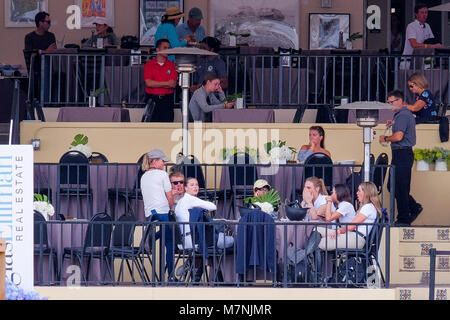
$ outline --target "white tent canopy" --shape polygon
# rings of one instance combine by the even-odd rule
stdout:
[[[443,4],[429,8],[428,10],[431,11],[450,11],[450,3],[446,3],[444,4]]]

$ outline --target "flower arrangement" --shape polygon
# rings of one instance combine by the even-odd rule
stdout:
[[[274,141],[269,142],[264,145],[266,151],[272,160],[276,162],[280,160],[293,161],[295,160],[296,149],[295,148],[286,146],[286,141],[278,141],[272,140]]]
[[[82,153],[88,158],[90,158],[92,154],[92,152],[91,148],[87,145],[88,141],[88,137],[83,135],[84,134],[79,134],[74,137],[74,141],[71,144],[72,147],[68,150],[73,151],[78,151]]]
[[[55,212],[54,207],[50,203],[48,197],[45,195],[37,194],[37,192],[34,196],[33,209],[36,211],[40,212],[44,216],[47,221],[51,215],[52,216],[53,216]]]
[[[248,205],[253,204],[253,205],[257,205],[263,212],[270,214],[278,210],[278,207],[281,201],[281,199],[279,195],[277,190],[273,189],[270,190],[270,191],[262,195],[257,197],[253,196],[254,197],[248,197],[244,199],[244,203]]]
[[[221,150],[221,154],[222,160],[227,161],[233,157],[236,153],[243,152],[249,154],[249,156],[255,160],[257,163],[260,157],[259,150],[257,149],[246,147],[244,149],[240,148],[237,148],[236,146],[232,148],[224,148]]]
[[[8,279],[6,279],[5,286],[5,299],[8,300],[47,300],[47,298],[43,298],[41,299],[39,295],[36,291],[32,290],[30,291],[26,291],[23,289],[17,286]]]

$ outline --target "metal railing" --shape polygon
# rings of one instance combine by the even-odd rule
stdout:
[[[284,64],[284,57],[277,54],[225,54],[220,57],[225,61],[228,80],[227,94],[242,93],[245,98],[246,104],[263,108],[298,108],[303,105],[312,108],[339,105],[341,97],[347,97],[349,102],[361,100],[374,101],[385,101],[390,90],[399,89],[404,91],[409,101],[413,96],[409,91],[407,80],[412,73],[418,71],[424,73],[430,84],[430,88],[438,103],[450,104],[450,88],[448,84],[450,55],[433,55],[429,64],[430,56],[421,55],[407,56],[367,53],[363,50],[337,51],[326,54],[307,53],[296,55],[289,55],[289,64]],[[144,64],[132,65],[132,58],[138,55],[142,63],[154,57],[153,55],[109,54],[80,53],[66,54],[56,53],[42,55],[41,67],[40,106],[51,106],[87,105],[89,93],[105,87],[109,91],[99,96],[99,104],[118,106],[141,107],[145,106],[145,84],[143,78]],[[404,70],[400,69],[401,62],[409,58],[410,69]],[[180,102],[175,94],[175,104]]]
[[[347,233],[346,245],[331,247],[335,240],[326,237],[336,231],[330,228],[338,226],[333,223],[292,222],[283,220],[250,221],[244,217],[240,221],[216,220],[209,222],[192,222],[188,223],[159,221],[146,222],[132,221],[93,222],[86,220],[47,221],[35,222],[35,229],[40,228],[40,238],[35,240],[35,285],[43,286],[56,285],[60,286],[119,285],[163,286],[172,285],[232,286],[305,287],[389,287],[380,268],[380,258],[389,260],[385,253],[380,254],[380,240],[386,224],[381,222],[358,225],[359,229],[370,236],[358,248],[351,231]],[[311,245],[312,234],[320,229],[325,241]],[[193,246],[184,241],[183,231],[189,224]],[[89,228],[96,228],[97,235],[87,236]],[[328,242],[328,251],[324,250],[322,242]],[[227,237],[227,241],[219,241],[220,237]]]
[[[195,176],[201,185],[198,197],[215,202],[218,209],[212,216],[214,221],[189,223],[190,227],[197,225],[199,231],[192,235],[193,243],[197,243],[200,249],[178,248],[172,244],[181,244],[174,230],[183,230],[187,223],[160,221],[145,222],[140,185],[139,164],[104,163],[100,164],[90,164],[87,172],[81,171],[81,164],[70,164],[77,182],[84,181],[88,185],[78,185],[72,181],[69,192],[68,185],[61,185],[64,170],[69,170],[66,164],[35,164],[35,192],[47,194],[57,213],[46,224],[50,251],[58,254],[57,272],[52,268],[56,265],[43,264],[49,255],[49,251],[38,251],[39,260],[36,264],[36,279],[40,285],[58,284],[66,285],[76,278],[79,284],[96,284],[103,282],[110,284],[124,284],[123,273],[128,268],[132,283],[150,284],[155,285],[177,284],[189,285],[200,281],[204,285],[264,285],[288,287],[293,286],[365,286],[379,283],[380,275],[377,263],[381,234],[393,220],[394,166],[373,166],[373,170],[381,168],[381,185],[385,184],[385,172],[390,168],[391,185],[390,196],[391,211],[389,223],[384,221],[362,226],[374,228],[374,237],[359,251],[353,251],[347,246],[338,250],[318,251],[310,255],[307,266],[297,265],[295,257],[289,264],[287,258],[281,261],[279,256],[298,255],[304,249],[314,227],[331,227],[333,223],[288,222],[281,205],[277,221],[262,222],[240,221],[239,205],[243,198],[253,195],[251,189],[256,178],[261,178],[262,169],[267,169],[268,165],[248,164],[185,164],[178,168],[184,170],[186,177]],[[61,255],[66,247],[66,255],[72,256],[69,266],[77,265],[69,248],[82,248],[87,228],[93,215],[100,212],[105,212],[112,217],[114,230],[121,225],[119,231],[125,233],[125,225],[132,226],[134,237],[119,239],[119,243],[114,238],[106,251],[90,252],[100,266],[101,274],[89,280],[87,270],[94,265],[84,264],[84,275],[78,267],[63,268]],[[291,183],[292,190],[279,190],[283,203],[300,197],[305,175],[298,177],[299,171],[311,167],[314,175],[324,175],[327,168],[338,170],[348,169],[349,175],[345,177],[345,181],[353,191],[360,182],[358,175],[351,173],[361,169],[361,165],[316,165],[289,164],[280,166],[279,171],[271,173],[281,175],[281,184]],[[243,256],[236,253],[246,247],[245,241],[254,241],[245,234],[258,226],[263,229],[258,242],[265,243],[262,256],[269,255],[275,261],[262,267],[262,271],[252,264],[247,273],[238,274],[235,270],[238,258]],[[235,235],[232,249],[219,248],[206,242],[209,235],[221,233],[225,235],[231,233]],[[389,232],[384,232],[386,239],[384,286],[389,286]],[[164,257],[169,253],[174,257],[173,275],[167,272],[171,262]],[[205,252],[220,260],[208,260],[209,264],[198,265],[199,261],[204,261]],[[136,217],[136,222],[122,222],[117,219],[123,215]],[[114,259],[120,259],[121,265],[118,273],[114,271]],[[202,280],[191,282],[199,278],[198,266],[203,267]],[[243,229],[243,241],[237,241],[239,229]],[[355,268],[365,271],[357,275],[348,271]],[[219,272],[217,263],[227,270]],[[239,184],[247,185],[251,188],[238,188]],[[353,279],[343,278],[345,274],[352,275]],[[320,259],[321,270],[314,259]],[[114,273],[114,282],[111,275],[107,278],[109,272]],[[62,279],[61,272],[65,272],[66,278]],[[383,187],[379,195],[383,200]],[[145,234],[148,240],[141,241]],[[174,165],[170,164],[165,169],[169,169]],[[273,187],[278,188],[274,179]],[[67,172],[66,177],[70,177],[71,172]],[[89,177],[81,177],[81,172]],[[250,177],[250,172],[258,175]],[[115,243],[115,251],[111,249]],[[37,242],[42,245],[42,239]]]
[[[430,261],[430,265],[429,286],[429,300],[434,300],[435,298],[435,291],[436,261],[436,257],[439,255],[445,255],[449,256],[450,255],[450,251],[446,251],[436,250],[436,248],[431,248],[429,251]],[[436,295],[436,299],[440,298],[437,292]]]

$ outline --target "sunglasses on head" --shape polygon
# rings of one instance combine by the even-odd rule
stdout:
[[[171,183],[175,185],[182,184],[184,184],[184,181],[172,181]]]

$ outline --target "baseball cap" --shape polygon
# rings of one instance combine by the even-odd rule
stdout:
[[[202,11],[198,8],[197,7],[193,7],[189,12],[189,16],[194,18],[197,19],[203,19]]]
[[[162,150],[158,149],[154,149],[147,153],[149,159],[161,159],[166,162],[170,161],[168,157],[166,156]]]
[[[260,189],[266,186],[270,189],[270,185],[267,181],[263,179],[258,179],[260,180],[255,181],[253,188],[256,189],[256,188]]]
[[[93,22],[94,25],[98,24],[107,25],[107,20],[105,18],[101,17],[96,17]]]

